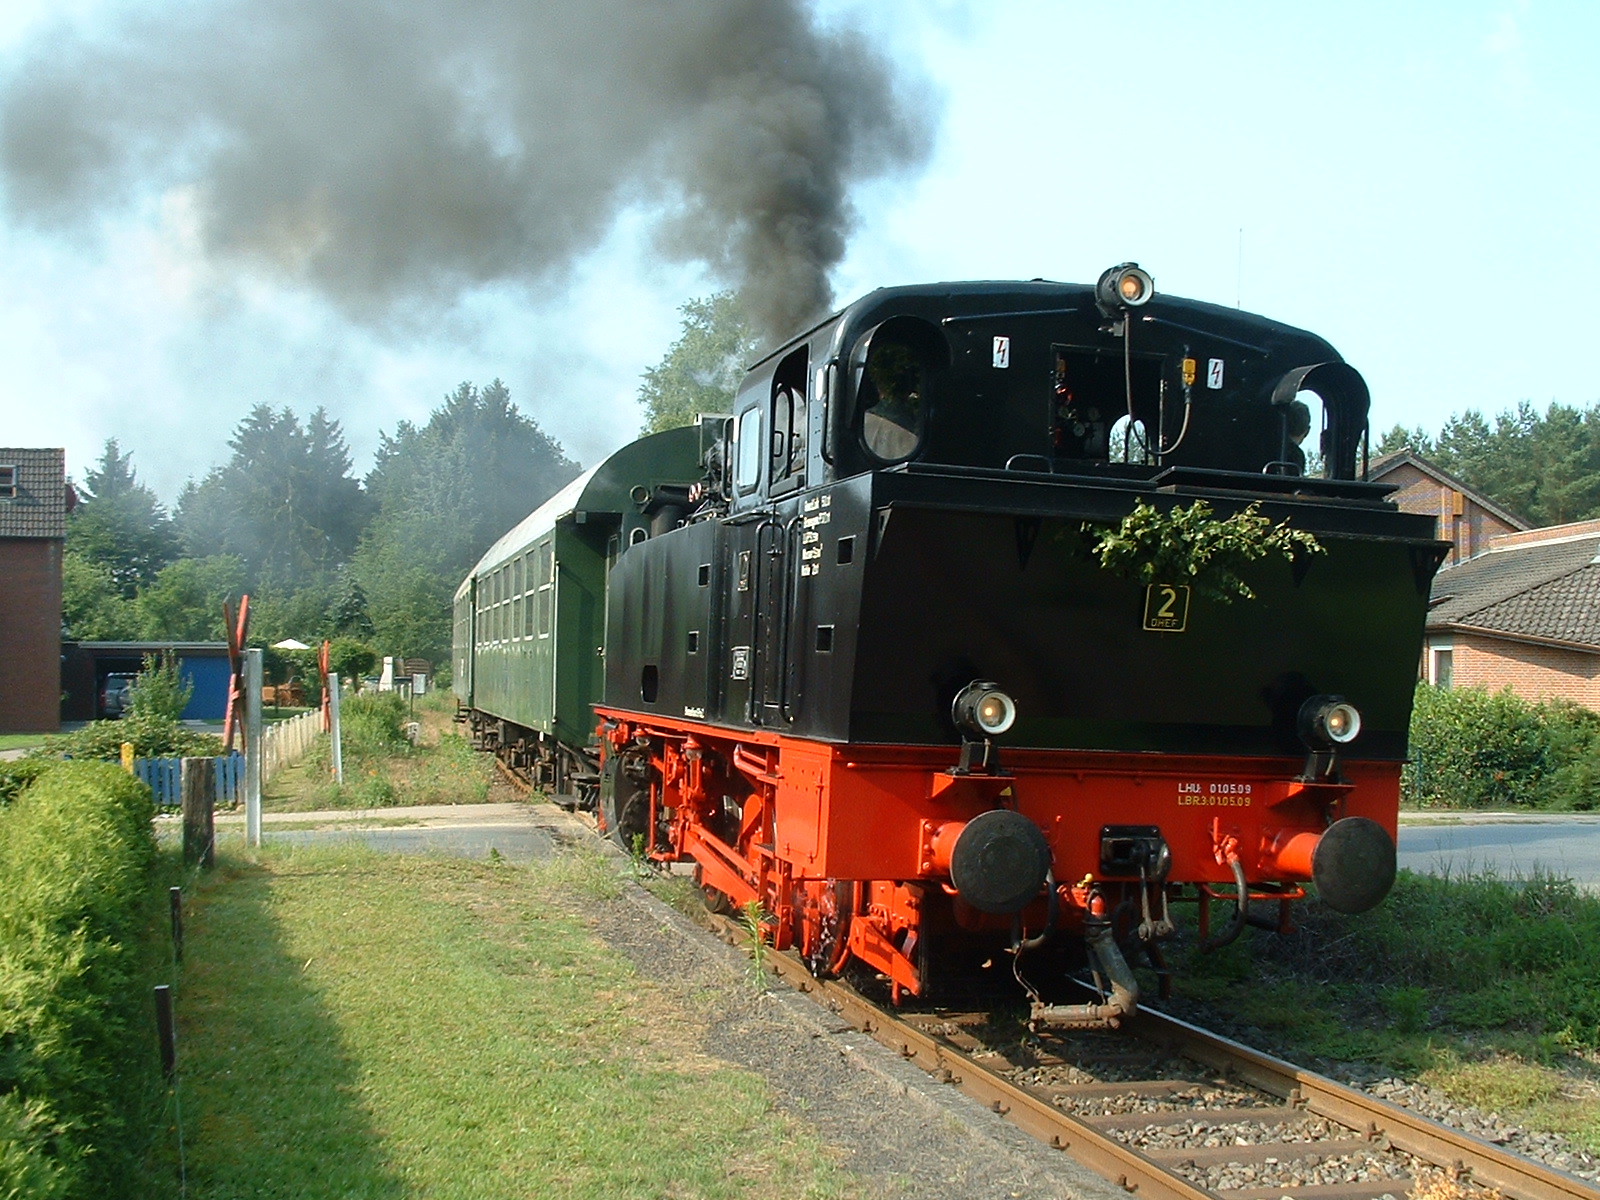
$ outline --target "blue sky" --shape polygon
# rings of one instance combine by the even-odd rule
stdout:
[[[886,50],[936,117],[936,142],[925,166],[856,189],[857,228],[832,279],[840,302],[879,285],[941,279],[1035,277],[1090,281],[1108,264],[1137,259],[1165,291],[1247,308],[1320,333],[1369,379],[1378,431],[1397,422],[1437,430],[1454,411],[1600,401],[1592,359],[1600,302],[1583,282],[1600,277],[1595,171],[1600,160],[1600,82],[1591,57],[1600,40],[1600,5],[1522,2],[1427,4],[1149,3],[1127,6],[1020,0],[883,0],[869,7],[824,0],[822,20],[852,26]],[[626,207],[602,241],[557,277],[472,290],[430,321],[387,333],[352,323],[314,292],[208,259],[200,251],[191,191],[170,186],[137,194],[71,233],[43,232],[0,214],[0,403],[6,444],[67,446],[70,472],[81,473],[114,435],[164,499],[222,459],[228,434],[252,404],[327,409],[342,422],[363,470],[382,430],[425,416],[459,381],[505,378],[517,400],[576,457],[589,464],[637,431],[637,380],[677,335],[679,303],[717,286],[706,269],[654,254],[655,213]],[[106,4],[0,2],[0,71],[59,37],[61,13],[92,32],[113,10]]]

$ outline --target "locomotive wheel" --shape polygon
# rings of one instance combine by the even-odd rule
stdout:
[[[618,847],[631,854],[635,852],[636,843],[647,851],[649,847],[649,786],[636,782],[626,770],[619,769],[619,758],[607,759],[601,783],[600,813],[606,834]]]
[[[806,882],[795,887],[796,940],[802,956],[810,970],[819,977],[837,976],[846,958],[850,924],[854,908],[854,885],[836,880]]]

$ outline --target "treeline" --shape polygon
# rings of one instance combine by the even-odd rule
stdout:
[[[458,581],[491,542],[577,474],[578,466],[513,401],[503,382],[459,385],[421,426],[403,422],[382,440],[372,471],[358,479],[341,426],[319,407],[304,423],[288,409],[257,406],[235,428],[228,460],[186,486],[170,514],[138,477],[130,455],[109,439],[100,460],[75,483],[80,500],[68,519],[64,566],[63,623],[65,636],[79,640],[222,640],[222,601],[252,595],[251,642],[347,636],[372,643],[384,653],[447,660],[450,634],[450,600]]]
[[[1411,449],[1536,527],[1600,517],[1600,402],[1582,409],[1552,402],[1542,415],[1526,400],[1512,410],[1501,411],[1491,422],[1475,409],[1451,417],[1436,438],[1420,427],[1408,430],[1397,424],[1377,442],[1376,454]]]

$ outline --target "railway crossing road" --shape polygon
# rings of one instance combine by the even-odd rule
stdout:
[[[485,858],[492,850],[513,861],[526,862],[552,854],[558,842],[577,836],[588,827],[564,810],[549,804],[507,803],[304,813],[264,813],[263,839],[298,844],[354,839],[394,852],[431,852]],[[1489,869],[1505,879],[1525,876],[1537,868],[1572,879],[1588,890],[1600,893],[1600,815],[1462,814],[1432,815],[1405,814],[1401,821],[1398,864],[1419,873],[1465,875]],[[242,815],[218,815],[219,835],[242,833]]]
[[[1496,814],[1402,814],[1399,837],[1398,864],[1417,873],[1461,877],[1488,870],[1505,879],[1524,878],[1536,869],[1561,877],[1569,877],[1589,892],[1600,893],[1600,814]]]
[[[494,852],[514,862],[527,862],[552,855],[558,843],[573,836],[584,826],[564,810],[548,804],[492,803],[313,812],[263,814],[263,841],[284,844],[323,844],[355,840],[382,850],[405,853],[436,853],[483,859]],[[243,835],[243,814],[219,814],[216,820],[219,840]]]

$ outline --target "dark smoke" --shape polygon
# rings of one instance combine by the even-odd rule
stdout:
[[[445,307],[472,286],[512,281],[536,289],[603,237],[621,208],[638,203],[662,208],[661,245],[669,255],[707,262],[739,291],[768,332],[787,332],[829,304],[828,272],[845,251],[853,183],[921,163],[930,142],[930,120],[864,33],[820,28],[798,0],[218,0],[175,4],[164,15],[131,17],[110,37],[60,31],[38,39],[0,85],[0,166],[11,212],[46,227],[77,228],[160,187],[193,187],[208,256],[227,264],[263,267],[315,288],[353,317],[370,323]]]

